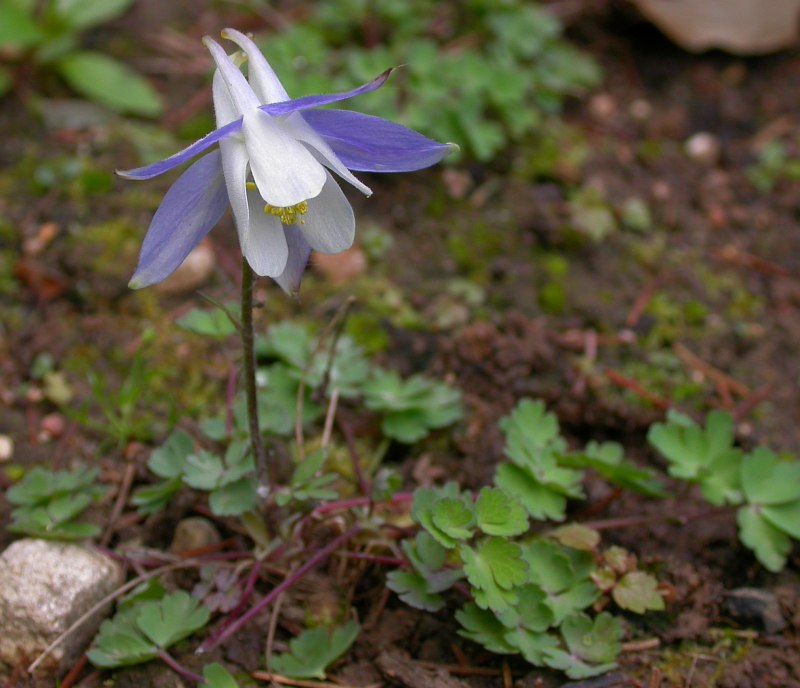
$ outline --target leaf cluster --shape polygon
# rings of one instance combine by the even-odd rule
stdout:
[[[220,456],[204,449],[197,450],[191,437],[182,430],[175,430],[162,446],[153,451],[148,462],[149,469],[164,481],[135,491],[132,500],[142,514],[153,514],[164,507],[184,484],[193,488],[209,492],[209,504],[214,513],[221,516],[240,515],[256,506],[257,500],[256,485],[253,475],[255,466],[248,442],[244,440],[236,440],[230,443],[224,455]]]
[[[125,64],[97,51],[81,49],[81,38],[86,32],[123,14],[132,5],[134,0],[45,0],[5,0],[0,7],[0,59],[11,64],[0,66],[0,96],[9,90],[13,83],[13,66],[27,61],[54,71],[78,93],[117,112],[152,117],[159,115],[163,109],[160,97],[144,78]]]
[[[283,675],[296,679],[325,679],[327,667],[341,657],[353,644],[360,630],[359,625],[353,620],[344,625],[331,629],[322,627],[306,630],[289,642],[289,651],[271,658],[271,668]]]
[[[20,482],[9,489],[6,495],[8,501],[17,507],[12,511],[12,521],[9,527],[10,531],[43,538],[62,540],[79,540],[93,537],[100,533],[100,528],[94,524],[75,522],[76,518],[93,502],[102,497],[108,489],[95,483],[99,469],[80,466],[71,471],[53,471],[38,467],[32,468]]]
[[[554,414],[546,411],[543,402],[524,399],[519,402],[510,415],[501,420],[500,426],[506,437],[504,452],[509,461],[499,464],[495,474],[495,484],[516,497],[534,519],[564,520],[568,499],[582,499],[584,495],[581,484],[584,477],[583,469],[592,469],[605,479],[626,489],[653,496],[661,496],[665,494],[660,482],[652,471],[641,469],[625,459],[620,445],[612,442],[599,443],[590,441],[583,451],[571,452],[561,434],[558,420]]]
[[[385,437],[405,443],[420,441],[431,431],[454,423],[462,417],[461,396],[459,390],[416,374],[404,381],[396,372],[384,370],[372,364],[358,345],[346,335],[337,337],[334,346],[319,346],[310,329],[304,325],[286,321],[273,326],[266,335],[256,342],[256,352],[261,363],[257,376],[259,417],[263,431],[281,436],[291,436],[295,429],[298,393],[303,382],[304,394],[302,400],[303,424],[308,425],[320,419],[324,411],[320,397],[322,391],[328,398],[335,389],[341,398],[356,401],[362,400],[366,407],[382,415],[382,431]],[[214,317],[205,311],[197,311],[197,315],[187,314],[183,324],[193,331],[217,337],[232,333],[230,319],[221,312]],[[233,407],[233,437],[247,437],[248,427],[244,395],[238,395]],[[216,418],[201,425],[209,439],[220,440],[227,438],[224,418]]]
[[[487,162],[506,146],[537,132],[546,117],[557,114],[566,96],[598,84],[601,72],[595,62],[565,41],[559,20],[537,4],[515,0],[499,4],[490,0],[471,0],[468,11],[462,11],[457,3],[417,0],[373,4],[358,0],[339,0],[321,5],[300,24],[290,25],[264,41],[265,54],[283,77],[290,93],[321,92],[332,85],[346,89],[372,78],[392,64],[407,65],[391,89],[375,92],[363,105],[369,114],[399,119],[405,124],[443,141],[458,141],[471,157]],[[365,49],[353,47],[364,43],[363,27],[369,25],[382,41]],[[448,49],[453,36],[470,35],[470,44],[457,50]],[[298,69],[298,56],[306,60]]]
[[[394,371],[375,369],[371,377],[362,387],[366,407],[383,415],[381,427],[384,436],[409,444],[421,440],[432,430],[446,427],[462,417],[461,394],[457,389],[440,382],[416,375],[404,380]]]
[[[185,591],[179,591],[156,599],[149,599],[147,594],[131,599],[121,605],[114,617],[103,622],[94,640],[92,648],[87,652],[90,661],[96,666],[104,668],[132,665],[151,660],[168,648],[189,636],[207,624],[211,612]]]
[[[746,454],[734,445],[733,419],[724,411],[713,411],[708,416],[704,428],[682,414],[669,412],[666,422],[652,426],[648,435],[649,442],[667,459],[670,475],[698,484],[706,500],[715,505],[739,506],[737,517],[740,539],[767,569],[778,572],[785,567],[792,539],[800,539],[800,460],[778,456],[764,446]]]
[[[299,502],[331,500],[337,498],[338,492],[330,486],[339,477],[336,473],[324,472],[324,466],[328,457],[327,449],[318,448],[307,455],[301,462],[296,465],[288,485],[278,488],[275,495],[276,503],[280,506],[284,506],[292,501]]]

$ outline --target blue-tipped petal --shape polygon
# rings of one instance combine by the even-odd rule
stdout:
[[[220,220],[228,205],[228,198],[222,171],[220,151],[216,150],[193,163],[176,181],[168,191],[153,218],[143,243],[136,271],[128,286],[138,289],[160,282],[170,275],[183,261],[190,252]]]
[[[290,100],[259,106],[261,110],[273,117],[287,115],[293,112],[305,110],[349,99],[378,89],[384,84],[394,69],[390,68],[371,81],[355,89],[345,92],[333,94],[311,95]]]
[[[311,248],[297,225],[284,226],[284,229],[289,251],[286,266],[282,274],[274,278],[280,287],[288,294],[293,295],[298,291],[302,277],[307,266]]]
[[[301,114],[306,121],[330,146],[342,162],[351,170],[373,172],[405,172],[418,170],[434,165],[451,152],[459,148],[454,144],[442,144],[401,125],[381,118],[347,110],[310,110]]]
[[[242,127],[243,119],[241,118],[211,132],[181,151],[163,160],[138,168],[128,170],[116,171],[120,176],[131,179],[142,180],[153,178],[182,164],[217,143],[222,139],[238,132]]]

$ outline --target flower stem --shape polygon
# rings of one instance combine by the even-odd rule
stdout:
[[[243,256],[242,263],[241,311],[241,335],[247,411],[251,449],[254,459],[258,476],[260,492],[268,490],[270,484],[269,477],[269,468],[261,434],[258,413],[256,383],[256,365],[254,349],[253,298],[254,277],[253,272],[247,260]]]

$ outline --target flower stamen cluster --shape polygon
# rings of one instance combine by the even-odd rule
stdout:
[[[279,218],[282,224],[287,225],[292,225],[298,222],[299,215],[299,224],[304,225],[306,221],[301,217],[308,212],[308,202],[304,201],[292,206],[284,207],[278,207],[267,204],[264,205],[264,212]]]

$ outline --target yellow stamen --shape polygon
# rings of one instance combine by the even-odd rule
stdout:
[[[300,224],[305,224],[304,219],[301,217],[308,212],[308,203],[304,201],[295,205],[287,207],[277,207],[267,204],[264,207],[264,212],[272,215],[278,217],[283,224],[287,225],[291,225],[298,221],[298,215]]]

